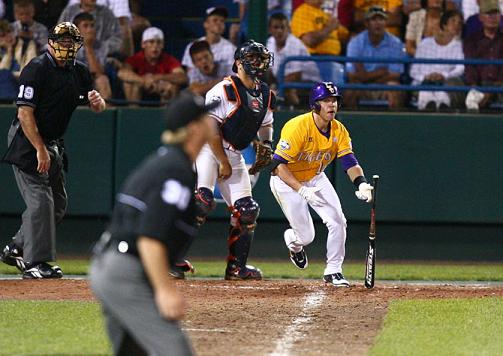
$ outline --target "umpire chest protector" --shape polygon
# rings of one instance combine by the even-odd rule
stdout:
[[[269,109],[273,110],[275,105],[275,97],[266,83],[260,81],[260,88],[253,92],[247,89],[236,75],[229,77],[231,84],[224,86],[225,93],[228,101],[237,103],[237,107],[222,123],[220,127],[223,138],[237,150],[244,150],[256,136],[259,129]]]

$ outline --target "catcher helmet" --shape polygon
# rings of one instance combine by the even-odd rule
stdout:
[[[80,32],[76,26],[70,22],[62,22],[55,26],[48,37],[50,47],[54,50],[54,54],[57,60],[66,61],[74,61],[76,57],[77,52],[81,47],[83,43],[83,38],[80,34]]]
[[[339,93],[338,88],[331,82],[320,82],[315,84],[311,90],[309,100],[310,109],[318,112],[320,109],[320,105],[317,101],[322,100],[328,97],[336,97],[338,100],[338,105],[340,106],[339,100],[343,97]]]
[[[236,50],[234,54],[234,60],[240,60],[243,66],[245,73],[252,78],[261,77],[274,62],[273,55],[264,45],[253,40],[248,40],[239,47]],[[233,72],[237,73],[238,70],[235,62],[232,68]]]

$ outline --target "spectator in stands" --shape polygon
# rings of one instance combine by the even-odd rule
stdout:
[[[386,31],[402,39],[401,27],[402,29],[402,0],[354,0],[354,5],[355,9],[354,14],[354,18],[352,32],[356,34],[366,29],[366,15],[369,9],[373,6],[378,6],[383,8],[388,14]]]
[[[344,45],[347,41],[349,37],[349,31],[344,26],[340,25],[339,20],[335,17],[331,16],[323,11],[321,7],[323,0],[307,0],[294,11],[291,22],[292,34],[300,39],[306,46],[310,54],[317,55],[338,55],[342,54]]]
[[[501,12],[498,0],[480,0],[479,4],[480,10],[479,16],[482,23],[483,27],[480,31],[474,33],[465,39],[463,44],[465,57],[467,59],[486,59],[488,60],[503,59],[503,31],[500,26]],[[499,65],[466,65],[465,70],[465,80],[468,85],[496,86],[503,85],[503,66]],[[483,95],[476,91],[470,91],[467,96],[466,100],[466,104],[469,109],[475,109],[488,107],[493,101],[502,102],[503,95],[499,94],[484,93]]]
[[[236,47],[228,40],[222,37],[225,30],[225,21],[228,16],[228,10],[223,7],[211,7],[206,10],[206,17],[203,24],[205,35],[197,40],[205,40],[210,44],[211,50],[214,55],[214,60],[221,63],[232,66],[234,62],[234,54]],[[182,61],[182,64],[186,67],[188,72],[195,67],[190,56],[189,50],[192,43],[190,44],[186,46]]]
[[[147,28],[152,26],[148,19],[140,15],[141,11],[141,0],[129,0],[130,5],[132,17],[130,24],[133,39],[134,51],[135,53],[141,50],[141,40],[143,32]]]
[[[270,72],[269,84],[277,83],[279,68],[286,57],[293,56],[309,56],[309,53],[303,42],[291,34],[288,19],[283,13],[275,13],[270,16],[268,24],[269,33],[271,34],[267,42],[267,47],[274,57],[274,62]],[[314,62],[294,61],[290,61],[285,65],[284,82],[297,82],[301,81],[314,82],[320,82],[320,77],[318,69]],[[285,100],[287,104],[296,105],[300,103],[299,97],[296,89],[287,89],[285,92]]]
[[[104,6],[110,9],[118,20],[121,31],[122,37],[122,45],[121,52],[124,56],[128,57],[133,55],[134,51],[132,33],[130,25],[130,21],[132,17],[128,0],[97,0],[96,3],[98,5]],[[69,0],[68,5],[80,4],[80,0]]]
[[[234,0],[235,3],[239,3],[239,22],[231,25],[229,29],[229,39],[235,46],[247,40],[248,38],[248,28],[249,10],[249,6],[250,0]],[[290,17],[292,5],[292,0],[268,0],[267,3],[268,17],[273,14],[280,12]]]
[[[463,37],[465,38],[470,36],[475,32],[482,30],[482,24],[478,11],[479,11],[478,6],[479,0],[477,0],[476,5],[476,13],[475,13],[467,18],[463,29]],[[500,12],[503,11],[503,1],[500,1]],[[501,17],[500,23],[500,27],[503,27],[503,17]]]
[[[122,39],[121,32],[118,20],[109,8],[96,4],[96,0],[81,0],[80,4],[68,5],[62,12],[58,22],[68,21],[73,22],[75,16],[82,12],[86,12],[92,14],[95,20],[96,40],[103,48],[107,56],[120,50],[122,45]]]
[[[464,59],[462,44],[459,38],[461,31],[463,19],[461,12],[457,10],[448,10],[442,14],[440,21],[440,31],[433,36],[425,38],[419,43],[416,53],[416,58],[447,59]],[[455,85],[459,86],[464,84],[461,78],[464,73],[464,65],[460,64],[426,64],[414,63],[411,68],[410,74],[413,79],[413,84],[442,85]],[[464,103],[464,94],[459,92],[429,91],[420,91],[418,98],[418,108],[421,110],[445,109],[450,107],[457,108],[463,107]]]
[[[16,97],[18,89],[17,80],[22,69],[27,63],[37,55],[35,42],[30,39],[26,39],[15,36],[11,27],[8,21],[4,19],[0,19],[0,99],[7,99],[11,100]]]
[[[74,23],[78,28],[83,38],[83,47],[77,53],[77,59],[87,64],[94,81],[95,87],[100,93],[105,100],[109,100],[112,95],[110,82],[105,72],[104,68],[106,61],[106,53],[101,45],[96,40],[96,33],[94,16],[89,13],[83,12],[74,17]]]
[[[395,36],[385,31],[387,14],[382,7],[372,6],[366,14],[366,23],[367,29],[351,39],[348,45],[347,57],[370,58],[405,58],[405,52],[404,44]],[[349,83],[376,84],[387,84],[391,85],[400,83],[400,77],[404,70],[404,65],[401,63],[354,63],[348,62],[346,65]],[[390,108],[398,108],[403,106],[404,94],[399,91],[365,91],[347,90],[344,94],[344,103],[346,107],[355,108],[360,99],[382,100],[387,99]]]
[[[37,53],[45,51],[48,41],[48,29],[42,24],[34,20],[35,8],[32,0],[14,0],[14,16],[16,21],[11,24],[15,36],[28,40],[33,39],[37,46]]]
[[[47,29],[52,30],[53,27],[57,25],[59,17],[67,4],[68,0],[32,0],[35,8],[35,15],[34,17],[35,21],[42,23]]]
[[[464,18],[464,22],[466,23],[469,18],[474,15],[478,15],[480,11],[479,10],[479,4],[480,0],[461,0],[462,2],[461,8]],[[499,0],[499,7],[501,12],[503,13],[503,0]]]
[[[189,51],[192,61],[195,66],[188,74],[189,80],[189,89],[193,92],[202,96],[206,95],[206,92],[225,77],[233,74],[232,70],[232,66],[224,62],[216,62],[208,42],[203,40],[204,41],[197,41],[192,44]]]
[[[424,38],[433,36],[440,31],[440,19],[445,7],[445,0],[422,0],[423,3],[427,3],[425,7],[413,12],[410,14],[406,29],[405,41],[407,53],[411,56],[415,56],[417,46],[421,41]]]
[[[145,30],[142,37],[142,50],[126,60],[126,62],[118,73],[119,78],[123,81],[125,96],[128,101],[151,100],[167,100],[176,96],[179,91],[180,87],[188,83],[188,78],[180,63],[175,57],[163,52],[164,44],[164,34],[159,28],[151,27]]]

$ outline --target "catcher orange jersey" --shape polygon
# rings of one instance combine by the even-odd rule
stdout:
[[[346,155],[352,153],[351,139],[347,130],[342,123],[334,119],[331,121],[330,130],[330,136],[328,137],[321,133],[315,124],[312,111],[293,118],[286,123],[282,129],[281,133],[281,137],[274,153],[288,161],[288,167],[296,179],[302,182],[311,180],[316,175],[324,171],[327,165],[335,159]]]

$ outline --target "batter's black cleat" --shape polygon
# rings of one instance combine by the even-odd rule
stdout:
[[[183,261],[175,263],[175,264],[176,265],[171,267],[170,274],[173,278],[178,279],[185,279],[185,272],[191,272],[192,274],[196,271],[195,270],[194,266],[187,260],[183,260]]]
[[[308,260],[304,248],[302,248],[302,250],[296,253],[290,250],[289,251],[290,259],[294,265],[300,269],[306,269],[308,266]]]
[[[25,270],[23,274],[23,279],[57,279],[63,277],[63,272],[59,266],[52,266],[44,261],[39,263],[27,265]]]
[[[247,265],[243,268],[231,265],[226,268],[225,275],[225,280],[262,280],[262,274],[261,270],[251,265]]]
[[[14,242],[10,242],[3,250],[0,254],[0,260],[8,265],[17,267],[23,273],[25,269],[25,263],[23,259],[23,252],[21,248],[17,246]]]
[[[329,283],[337,287],[350,287],[350,286],[349,282],[345,279],[342,273],[331,273],[333,274],[324,275],[323,277],[323,281],[324,279],[325,283]]]

